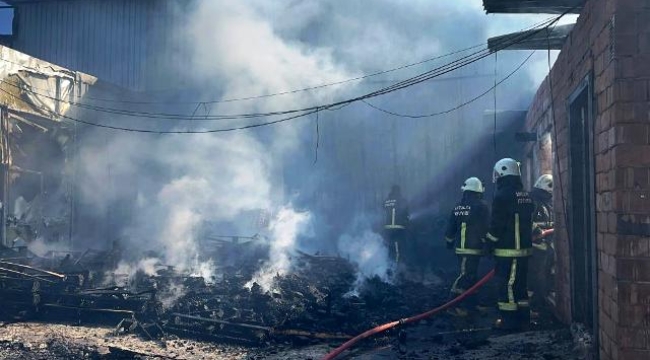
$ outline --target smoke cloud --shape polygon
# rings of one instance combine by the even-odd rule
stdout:
[[[308,213],[298,213],[290,207],[284,207],[279,210],[275,219],[270,225],[271,239],[269,255],[269,259],[246,286],[250,289],[255,282],[265,291],[271,290],[274,284],[273,279],[278,276],[283,276],[292,270],[293,266],[292,256],[295,256],[298,237],[302,235],[308,227],[311,215]]]
[[[360,217],[355,220],[353,228],[349,232],[342,235],[338,240],[338,251],[341,256],[350,260],[358,268],[357,279],[355,283],[355,288],[359,287],[365,279],[372,278],[376,276],[386,282],[393,281],[388,270],[394,270],[395,264],[389,258],[389,254],[387,246],[381,235],[370,230],[371,226],[367,219]]]
[[[386,274],[391,265],[374,219],[391,184],[401,184],[408,199],[427,203],[426,208],[416,209],[418,217],[433,224],[432,213],[445,212],[445,192],[438,189],[453,176],[469,177],[472,170],[455,168],[464,154],[471,153],[487,127],[481,121],[484,110],[493,108],[493,98],[487,97],[441,117],[413,119],[392,116],[359,103],[337,111],[321,112],[317,129],[314,117],[255,130],[216,134],[155,136],[101,131],[85,131],[76,165],[79,169],[80,200],[85,216],[76,234],[75,244],[86,246],[93,241],[103,247],[120,238],[133,257],[124,261],[137,269],[142,253],[150,252],[161,262],[209,279],[217,265],[204,255],[201,230],[206,223],[215,224],[224,234],[245,235],[266,231],[270,240],[269,260],[251,280],[269,289],[274,276],[292,271],[292,252],[298,248],[348,256],[360,269],[359,278],[377,275],[388,281]],[[185,74],[191,91],[178,98],[227,100],[315,87],[418,61],[485,42],[488,37],[522,29],[544,18],[539,16],[485,16],[479,0],[445,2],[380,0],[369,3],[338,0],[272,1],[253,0],[245,2],[221,1],[199,1],[188,9],[178,9],[183,27],[175,30],[187,44],[188,54],[170,54],[161,50],[160,56],[190,59],[172,70]],[[205,102],[191,108],[179,106],[176,112],[197,114],[193,123],[113,117],[100,120],[155,129],[214,129],[268,120],[199,121],[202,115],[285,110],[322,104],[381,88],[454,59],[445,58],[356,82],[242,101]],[[368,101],[383,108],[406,114],[424,114],[450,109],[486,90],[494,83],[495,65],[499,79],[510,71],[528,54],[516,51],[500,53],[497,62],[490,58],[434,80]],[[544,54],[537,54],[533,66],[515,75],[498,90],[499,109],[525,109],[543,70]],[[255,224],[255,213],[273,208],[269,229],[260,229]],[[373,220],[358,221],[360,214]]]

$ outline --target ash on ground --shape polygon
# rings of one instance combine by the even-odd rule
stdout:
[[[340,257],[296,254],[294,271],[282,276],[275,276],[273,290],[265,291],[257,284],[246,286],[260,266],[255,261],[245,266],[219,268],[209,281],[162,266],[154,271],[138,271],[125,281],[116,281],[116,277],[89,257],[84,262],[68,256],[59,262],[36,258],[0,260],[0,318],[4,322],[0,334],[0,359],[318,359],[353,336],[378,325],[424,312],[445,303],[449,298],[450,274],[404,274],[392,285],[376,277],[359,282],[356,267]],[[461,319],[443,313],[415,325],[403,326],[364,341],[339,358],[347,359],[580,359],[570,330],[555,323],[550,314],[543,314],[531,332],[505,335],[490,329],[496,310]],[[479,301],[491,306],[492,290],[489,285],[481,291]]]

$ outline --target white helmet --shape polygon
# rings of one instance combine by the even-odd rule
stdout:
[[[521,172],[519,163],[515,160],[510,158],[505,158],[500,160],[496,163],[494,167],[493,178],[493,182],[502,177],[511,175],[512,176],[521,176]]]
[[[462,191],[470,191],[478,193],[484,193],[485,189],[482,183],[478,178],[474,177],[471,177],[466,180],[461,188]]]
[[[534,188],[540,189],[545,191],[549,193],[553,193],[553,179],[552,175],[548,174],[545,174],[540,176],[534,185]]]

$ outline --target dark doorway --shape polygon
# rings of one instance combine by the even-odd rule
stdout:
[[[595,216],[595,180],[593,142],[593,99],[591,82],[588,76],[578,87],[569,99],[569,134],[570,138],[569,159],[570,178],[569,211],[569,222],[571,249],[572,315],[573,321],[585,324],[595,332],[597,325],[597,271]]]

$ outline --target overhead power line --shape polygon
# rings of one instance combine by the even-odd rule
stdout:
[[[409,118],[415,119],[433,117],[447,114],[460,109],[476,101],[485,96],[495,89],[501,84],[507,80],[516,73],[528,62],[535,52],[536,51],[532,51],[514,70],[491,87],[475,97],[462,103],[455,107],[442,111],[424,114],[419,114],[415,115],[411,114],[403,114],[384,109],[365,100],[362,100],[365,104],[374,109],[387,114],[398,117]]]
[[[449,53],[429,58],[416,62],[402,65],[389,69],[335,82],[327,83],[299,89],[289,90],[268,94],[254,95],[235,98],[215,100],[175,101],[164,100],[154,101],[145,101],[103,98],[92,97],[87,95],[73,95],[75,97],[93,101],[115,103],[148,105],[158,104],[173,105],[171,104],[186,105],[198,105],[239,102],[286,95],[321,89],[324,88],[362,80],[373,77],[405,69],[430,62],[478,48],[484,46],[484,44],[478,44],[468,47],[453,51]],[[550,17],[525,29],[520,30],[523,31],[532,30],[541,25],[552,21],[555,17]],[[21,65],[6,59],[0,59],[1,60],[16,65]],[[45,89],[32,87],[32,90],[50,91]],[[59,101],[69,102],[68,100],[60,99]],[[75,1],[73,0],[61,0],[64,1]],[[76,104],[74,101],[69,103]]]
[[[191,115],[167,113],[160,113],[111,108],[72,102],[23,88],[4,80],[0,81],[18,87],[27,92],[57,101],[61,101],[83,109],[117,115],[149,119],[175,120],[182,121],[209,121],[244,119],[248,119],[277,116],[292,115],[319,109],[325,109],[386,94],[430,80],[480,60],[490,55],[492,51],[484,49],[462,57],[444,65],[435,68],[405,80],[366,94],[350,99],[327,104],[318,105],[302,108],[277,111],[234,114],[220,114],[203,116],[199,119]],[[497,49],[504,49],[531,36],[558,21],[559,16],[546,24],[541,23],[545,26],[529,33],[523,33],[519,36],[503,40]]]
[[[479,51],[437,68],[430,70],[406,80],[364,95],[342,101],[299,109],[288,110],[268,113],[259,113],[231,115],[229,119],[243,119],[263,116],[284,115],[290,115],[290,116],[266,122],[219,129],[195,130],[175,130],[165,131],[130,128],[95,123],[73,118],[69,116],[61,116],[64,118],[87,125],[123,131],[164,134],[211,133],[235,131],[271,125],[307,116],[322,110],[334,110],[338,108],[346,106],[352,103],[383,95],[412,86],[442,75],[482,59],[490,55],[492,52]],[[522,35],[521,39],[516,38],[512,39],[498,48],[497,51],[508,47],[547,28],[557,22],[564,14],[556,18],[535,31]],[[11,96],[15,96],[3,90]]]
[[[216,100],[175,101],[157,100],[147,101],[101,98],[93,97],[85,95],[74,95],[75,97],[98,102],[120,103],[138,105],[152,105],[156,104],[171,105],[190,105],[213,104],[238,102],[262,99],[311,91],[358,81],[402,70],[424,64],[465,52],[484,46],[484,44],[478,44],[441,55],[429,58],[416,62],[402,65],[392,68],[375,72],[360,76],[339,81],[333,82],[297,89],[283,91],[272,93]],[[0,59],[1,60],[16,65],[21,65],[6,59]],[[36,90],[48,91],[48,89],[38,88],[32,88]]]
[[[115,126],[95,123],[78,119],[65,115],[60,116],[69,120],[87,125],[103,128],[122,131],[161,134],[190,134],[207,133],[228,132],[248,129],[280,123],[300,118],[314,114],[318,115],[319,108],[292,116],[268,122],[253,124],[223,129],[203,130],[169,131],[165,131],[141,129],[135,129]],[[534,55],[534,50],[522,63],[509,74],[492,87],[481,94],[453,108],[440,112],[422,115],[406,115],[394,113],[377,107],[364,100],[360,100],[368,105],[380,111],[396,116],[412,118],[417,118],[432,117],[449,113],[457,110],[483,97],[497,86],[504,82],[515,73],[522,68],[525,63]],[[13,97],[17,96],[8,92],[1,88],[0,90]],[[339,110],[340,108],[335,109],[331,108],[325,110]],[[343,105],[341,106],[346,106],[350,103]]]

